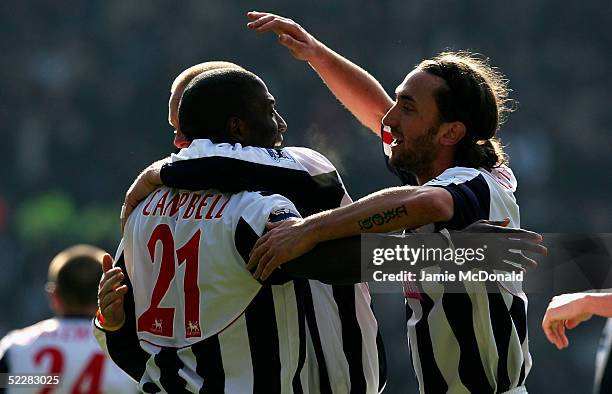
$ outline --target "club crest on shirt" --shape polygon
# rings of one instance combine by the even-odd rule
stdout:
[[[283,150],[279,149],[273,149],[267,148],[266,150],[272,159],[276,161],[277,162],[286,161],[295,163],[295,159],[292,158],[288,153]]]
[[[285,220],[292,217],[296,217],[297,216],[291,209],[287,208],[280,208],[270,213],[269,218],[270,221],[275,222]]]

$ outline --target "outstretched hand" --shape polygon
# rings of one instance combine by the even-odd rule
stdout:
[[[487,247],[485,268],[497,269],[507,271],[525,270],[525,268],[533,268],[537,266],[536,261],[526,256],[522,252],[530,252],[542,255],[547,255],[547,249],[542,243],[543,239],[540,234],[519,228],[508,228],[509,218],[499,221],[480,220],[459,231],[453,232],[451,237],[456,247],[475,249],[485,243]],[[476,234],[490,235],[486,237],[477,237]]]
[[[279,42],[288,49],[295,58],[301,60],[310,62],[317,57],[322,44],[297,23],[290,19],[277,15],[265,12],[252,11],[247,13],[247,17],[250,21],[247,25],[247,27],[259,33],[268,32],[272,31],[277,34]]]
[[[123,324],[125,320],[125,312],[123,303],[124,297],[128,290],[127,285],[120,285],[125,275],[119,267],[112,267],[113,259],[108,253],[103,256],[103,274],[99,283],[98,296],[98,303],[100,312],[104,320],[104,328],[119,329]]]

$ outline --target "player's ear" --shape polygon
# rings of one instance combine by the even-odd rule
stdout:
[[[56,291],[56,287],[54,283],[48,282],[45,286],[45,290],[47,294],[50,308],[54,311],[59,311],[62,307],[62,301],[59,297]]]
[[[233,143],[237,142],[242,144],[246,141],[248,133],[248,128],[247,124],[243,120],[236,116],[231,116],[227,122],[226,129],[231,142]]]
[[[452,122],[447,122],[441,125],[441,132],[439,138],[439,143],[444,146],[453,146],[457,144],[465,137],[466,133],[466,128],[464,123],[459,121]]]

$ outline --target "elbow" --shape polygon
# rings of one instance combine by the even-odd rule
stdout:
[[[422,212],[424,224],[438,222],[443,222],[451,220],[454,214],[454,205],[452,197],[449,192],[442,188],[434,187],[424,187],[419,191],[415,197],[414,205],[415,205],[414,209]]]

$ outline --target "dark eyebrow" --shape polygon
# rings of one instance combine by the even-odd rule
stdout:
[[[397,96],[398,101],[399,99],[412,102],[412,103],[416,103],[416,100],[411,96],[407,94],[401,94]]]

